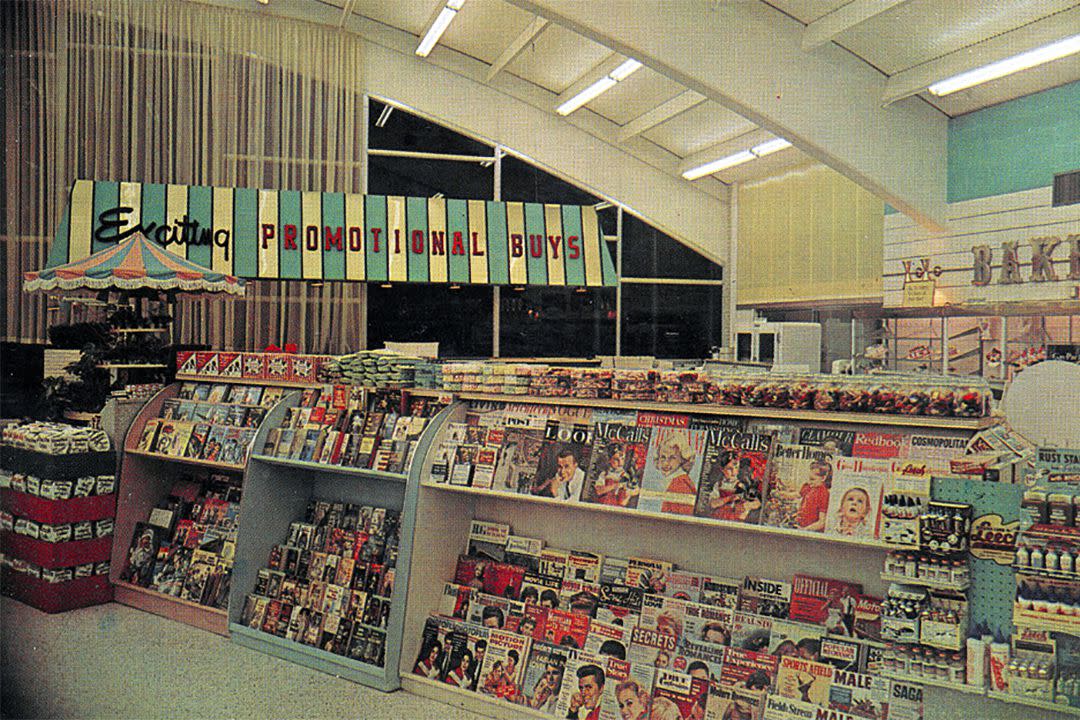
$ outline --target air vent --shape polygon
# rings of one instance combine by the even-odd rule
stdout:
[[[1053,184],[1052,205],[1056,207],[1080,203],[1080,170],[1055,175]]]

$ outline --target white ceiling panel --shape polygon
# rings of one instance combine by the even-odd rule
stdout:
[[[646,131],[643,136],[680,157],[686,157],[713,145],[728,140],[755,129],[755,124],[739,115],[730,111],[714,102],[707,101],[661,124]]]
[[[805,24],[813,22],[847,4],[851,0],[766,0],[767,3]]]
[[[928,0],[909,0],[842,33],[836,39],[837,43],[864,59],[887,75],[891,75],[1025,25],[1077,5],[1075,0]],[[1017,48],[1018,53],[1030,48]]]
[[[921,96],[950,116],[957,116],[1071,82],[1080,78],[1080,54],[1061,59],[1040,67],[1031,69],[939,98],[924,92]]]
[[[350,7],[352,12],[369,18],[398,29],[404,30],[418,36],[425,32],[435,8],[442,4],[437,0],[412,0],[408,2],[385,2],[385,0],[354,0]],[[347,0],[322,0],[341,8]]]
[[[590,69],[612,54],[611,50],[563,27],[551,24],[507,66],[506,71],[558,94],[562,92]],[[513,39],[515,33],[507,33],[506,43]]]
[[[533,19],[535,15],[500,0],[490,0],[477,2],[466,2],[440,41],[453,49],[490,64],[496,60],[507,46]]]
[[[684,89],[682,85],[645,67],[643,67],[608,91],[589,103],[587,107],[619,125],[623,125],[677,95]]]

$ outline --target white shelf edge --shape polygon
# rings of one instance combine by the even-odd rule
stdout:
[[[828,542],[885,551],[887,547],[882,541],[855,539],[764,525],[726,521],[687,515],[663,513],[603,505],[597,503],[565,502],[557,499],[510,493],[491,491],[486,489],[434,483],[422,483],[422,487],[451,492],[506,499],[513,501],[530,502],[589,512],[611,513],[646,519],[653,519],[754,533],[785,536],[818,542]]]
[[[488,696],[478,692],[474,692],[426,678],[409,674],[401,674],[402,690],[490,717],[511,719],[525,717],[550,719],[552,716],[531,708]]]
[[[374,478],[390,480],[403,483],[407,481],[408,475],[404,473],[396,473],[371,469],[311,462],[288,458],[280,458],[259,453],[252,453],[251,459],[278,465],[323,472],[373,477]]]
[[[895,673],[881,672],[881,676],[891,679],[907,683],[941,688],[963,693],[975,695],[985,696],[986,692],[985,688],[947,682],[933,679],[929,679],[911,676],[905,676]]]
[[[1028,699],[1005,692],[989,690],[986,697],[1013,704],[1022,705],[1050,710],[1071,715],[1080,716],[1080,707],[1076,707],[1049,702],[1044,702]]]
[[[888,574],[884,572],[880,574],[881,579],[886,581],[919,586],[928,588],[953,592],[964,592],[970,587],[970,583],[959,585],[947,584],[925,579],[910,578],[903,576],[899,576]]]

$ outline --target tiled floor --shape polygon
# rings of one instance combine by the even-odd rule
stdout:
[[[164,718],[301,718],[435,720],[478,720],[478,715],[402,692],[386,694],[238,646],[224,638],[114,603],[51,616],[5,598],[0,603],[0,694],[4,718],[106,718],[113,720]]]

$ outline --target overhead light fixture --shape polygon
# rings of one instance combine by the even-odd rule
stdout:
[[[752,160],[757,157],[750,150],[746,150],[712,161],[686,171],[682,173],[683,178],[689,180],[694,180]]]
[[[597,97],[628,77],[642,67],[642,63],[630,57],[608,74],[591,84],[567,100],[556,108],[557,114],[564,116],[568,115]]]
[[[1050,44],[1030,50],[1008,58],[968,71],[929,85],[927,89],[932,95],[943,96],[1049,62],[1080,52],[1080,35],[1075,35]]]
[[[393,106],[386,104],[375,122],[375,127],[384,128],[393,110]]]
[[[775,138],[744,150],[703,164],[687,170],[681,174],[684,179],[693,180],[757,159],[790,147],[792,143],[783,138]]]
[[[388,283],[384,283],[380,284],[380,288],[388,289],[392,288],[392,284],[387,282]]]
[[[609,76],[617,82],[621,82],[643,66],[642,63],[632,58],[629,58],[612,71]]]
[[[772,153],[791,147],[792,143],[783,138],[775,138],[775,139],[762,143],[751,148],[750,152],[759,157],[763,157]]]
[[[453,291],[462,289],[461,288],[461,284],[450,284],[449,289]]]
[[[430,53],[465,2],[465,0],[448,0],[428,29],[416,50],[415,54],[421,57],[427,57]]]

